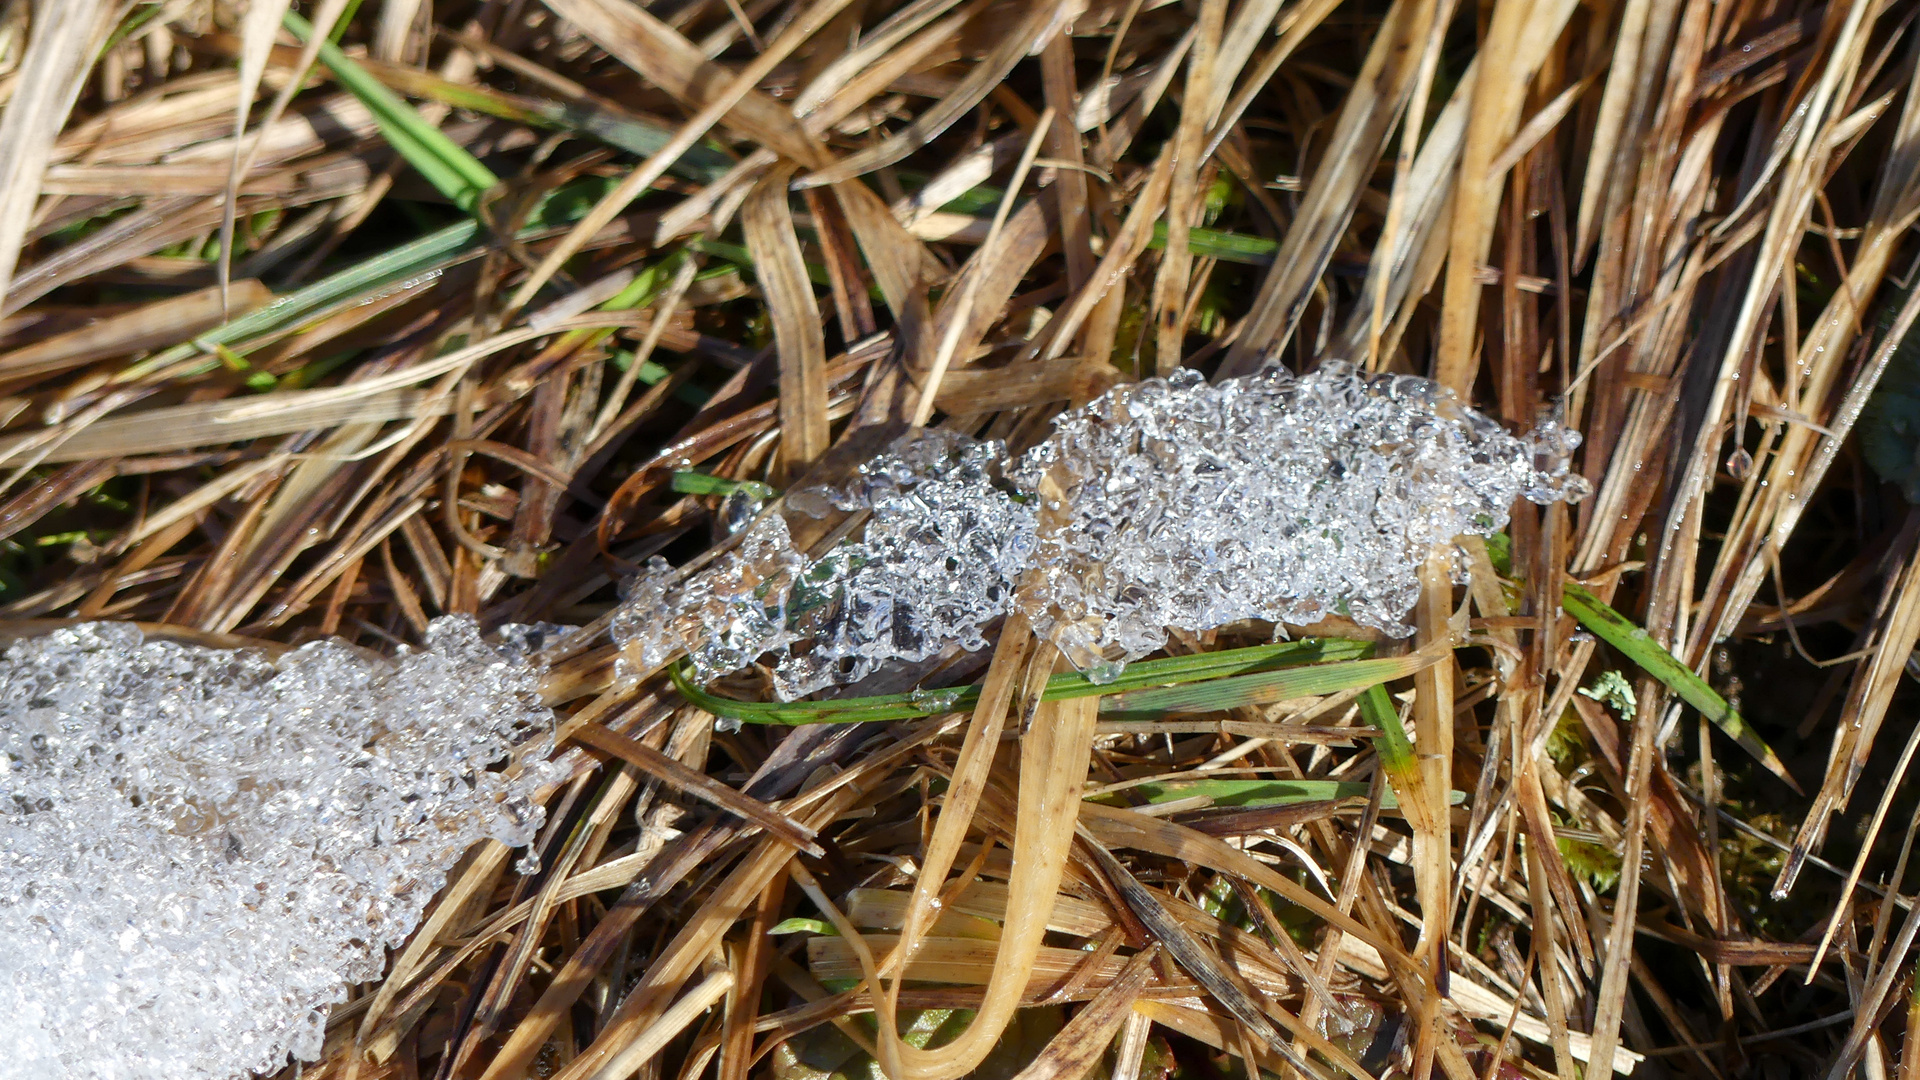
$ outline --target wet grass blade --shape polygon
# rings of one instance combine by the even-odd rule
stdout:
[[[354,94],[372,113],[383,137],[434,187],[464,211],[474,212],[482,196],[500,180],[471,153],[452,141],[402,99],[330,41],[321,42],[318,57],[348,91]],[[313,26],[291,10],[284,16],[283,25],[304,42],[310,38]]]
[[[1351,688],[1356,677],[1367,679],[1393,678],[1368,668],[1365,675],[1336,673],[1336,669],[1352,669],[1371,649],[1370,643],[1333,639],[1314,639],[1134,663],[1112,682],[1097,683],[1074,671],[1050,677],[1042,700],[1051,701],[1098,695],[1118,695],[1151,687],[1173,686],[1320,665],[1297,673],[1300,685],[1317,686],[1339,684],[1335,689]],[[677,689],[692,703],[716,716],[748,723],[791,725],[899,720],[971,710],[978,701],[979,688],[970,687],[828,701],[777,703],[747,702],[707,692],[688,679],[684,665],[674,665],[668,672]],[[1281,693],[1280,698],[1333,691],[1320,689]]]
[[[1771,772],[1799,792],[1799,787],[1771,747],[1749,726],[1731,704],[1648,635],[1646,631],[1604,603],[1583,587],[1569,582],[1563,593],[1564,608],[1583,626],[1608,643],[1695,708]]]

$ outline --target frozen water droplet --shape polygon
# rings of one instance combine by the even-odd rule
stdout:
[[[789,509],[817,520],[825,518],[834,508],[830,492],[824,488],[815,486],[797,489],[788,493],[785,504]]]
[[[766,490],[758,487],[742,487],[728,494],[722,501],[719,514],[722,526],[729,535],[737,533],[751,524],[766,502]]]
[[[915,689],[910,692],[909,698],[916,709],[929,714],[940,713],[950,711],[963,694],[961,688],[946,688],[944,689]]]

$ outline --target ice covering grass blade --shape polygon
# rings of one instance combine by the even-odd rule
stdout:
[[[1413,376],[1373,376],[1332,360],[1303,377],[1276,371],[1210,385],[1191,368],[1113,390],[1053,420],[1053,435],[1014,458],[1005,442],[929,428],[901,437],[844,485],[791,492],[789,509],[808,518],[865,509],[864,534],[813,557],[801,553],[785,516],[762,519],[714,565],[686,579],[656,555],[610,623],[614,639],[640,668],[654,671],[684,652],[703,683],[785,649],[770,665],[774,694],[791,702],[826,686],[856,684],[890,660],[922,661],[951,646],[979,652],[989,627],[1015,608],[1096,682],[1109,682],[1133,661],[1164,649],[1169,629],[1202,631],[1249,619],[1308,626],[1336,613],[1395,637],[1406,636],[1425,551],[1462,533],[1489,533],[1504,523],[1517,495],[1540,504],[1583,497],[1588,485],[1567,467],[1580,436],[1549,420],[1520,440],[1437,385]],[[1058,525],[1040,528],[1040,507],[1059,507]]]
[[[0,758],[10,763],[0,821],[0,933],[11,946],[0,961],[0,1042],[9,1053],[8,1076],[220,1079],[320,1056],[329,1005],[345,999],[346,985],[379,977],[389,948],[403,943],[446,873],[471,845],[490,838],[518,847],[534,839],[543,820],[538,790],[563,778],[565,769],[546,759],[552,715],[537,698],[540,670],[517,644],[488,644],[471,618],[453,615],[430,625],[425,648],[384,661],[331,639],[278,655],[152,640],[128,624],[88,623],[10,644],[0,655]],[[525,755],[502,770],[517,743]]]

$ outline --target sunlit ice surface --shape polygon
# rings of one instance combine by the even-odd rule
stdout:
[[[1247,619],[1306,625],[1334,614],[1399,637],[1418,594],[1417,569],[1436,544],[1504,529],[1514,500],[1577,501],[1591,488],[1568,468],[1580,435],[1546,417],[1520,438],[1425,378],[1364,374],[1346,363],[1328,362],[1304,377],[1277,371],[1210,384],[1192,370],[1125,386],[1058,418],[1051,438],[1014,460],[1002,444],[937,429],[908,435],[838,488],[794,491],[787,503],[797,513],[865,512],[864,534],[811,559],[795,549],[785,517],[766,514],[731,551],[700,572],[684,578],[658,559],[633,584],[613,623],[613,635],[637,667],[653,668],[684,652],[703,682],[767,657],[776,696],[789,700],[826,687],[858,682],[889,662],[925,659],[946,648],[983,649],[988,625],[1016,608],[1088,675],[1101,682],[1165,644],[1168,628],[1200,631]]]
[[[549,758],[552,717],[536,693],[540,672],[510,628],[504,646],[484,642],[471,618],[449,617],[432,623],[423,646],[388,660],[338,642],[315,642],[274,659],[261,650],[220,650],[153,640],[127,624],[91,623],[12,643],[0,657],[0,1075],[80,1080],[223,1080],[319,1056],[328,1008],[346,998],[346,984],[376,979],[461,854],[483,839],[525,845],[543,820],[533,794],[556,777]]]

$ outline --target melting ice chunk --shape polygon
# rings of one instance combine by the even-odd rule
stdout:
[[[143,639],[137,628],[119,624],[88,624],[12,644],[0,656],[0,1043],[7,1055],[0,1074],[82,1080],[225,1079],[319,1056],[327,1008],[345,998],[345,985],[378,977],[388,948],[404,941],[452,864],[477,840],[527,844],[543,818],[533,792],[556,777],[540,736],[553,720],[536,693],[540,671],[513,650],[483,643],[472,620],[446,617],[431,625],[425,649],[384,661],[334,641],[311,644],[274,660],[256,651],[223,651]],[[517,769],[495,769],[523,739],[535,750]]]
[[[865,466],[845,490],[793,492],[789,504],[805,512],[868,511],[865,535],[810,561],[794,548],[783,520],[770,517],[712,567],[680,584],[663,562],[641,577],[614,622],[614,637],[648,668],[686,651],[699,678],[710,679],[774,651],[774,689],[783,699],[858,680],[890,660],[920,660],[949,645],[980,649],[987,625],[1015,606],[1089,674],[1110,679],[1124,664],[1164,645],[1167,627],[1201,630],[1247,618],[1307,624],[1335,612],[1397,636],[1417,596],[1416,570],[1432,546],[1464,533],[1490,534],[1505,526],[1514,499],[1576,501],[1590,490],[1567,466],[1580,435],[1551,421],[1518,439],[1435,383],[1411,376],[1371,376],[1333,361],[1302,378],[1277,371],[1211,385],[1192,371],[1122,387],[1058,419],[1053,437],[1012,463],[1001,445],[938,430],[911,435]]]
[[[785,650],[773,668],[776,692],[787,701],[830,685],[857,682],[888,660],[922,660],[954,643],[970,650],[984,648],[987,625],[1005,613],[1018,575],[1032,559],[1036,518],[1023,497],[1000,484],[1005,446],[943,431],[929,431],[866,463],[845,490],[795,492],[804,507],[824,513],[832,506],[869,513],[862,541],[843,543],[813,562],[795,550],[785,520],[773,515],[747,531],[737,547],[700,573],[676,585],[674,572],[658,559],[634,583],[612,622],[612,635],[650,669],[685,651],[702,681],[741,667],[770,651]]]
[[[1463,533],[1491,534],[1506,525],[1511,503],[1522,495],[1539,502],[1585,496],[1585,481],[1566,471],[1579,434],[1549,422],[1522,441],[1430,381],[1412,376],[1366,376],[1336,361],[1298,379],[1279,372],[1209,385],[1191,370],[1118,389],[1057,421],[1055,435],[1021,460],[1013,479],[1032,490],[1047,476],[1065,493],[1058,527],[1043,530],[1035,559],[1036,576],[1018,600],[1035,625],[1083,668],[1129,661],[1163,646],[1167,626],[1198,631],[1245,619],[1306,624],[1336,613],[1399,637],[1411,631],[1402,621],[1418,598],[1417,569],[1432,547]]]

